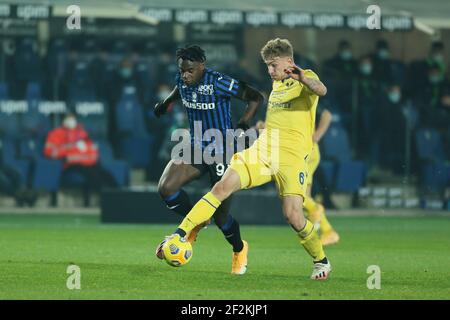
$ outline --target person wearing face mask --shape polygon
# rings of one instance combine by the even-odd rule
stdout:
[[[428,57],[424,59],[415,61],[412,62],[409,67],[409,78],[408,76],[410,90],[414,94],[421,90],[424,85],[425,87],[430,80],[428,75],[431,70],[437,70],[441,77],[444,78],[446,73],[447,67],[444,57],[445,57],[445,48],[443,42],[439,41],[434,41],[431,45]]]
[[[360,62],[359,64],[359,68],[360,78],[370,78],[372,75],[373,67],[372,60],[368,57],[363,57]]]
[[[444,127],[443,128],[448,127],[448,122],[444,121],[447,119],[449,109],[446,105],[448,100],[444,98],[447,96],[450,89],[450,83],[447,77],[442,74],[438,66],[435,66],[429,69],[424,86],[413,95],[414,103],[418,108],[420,113],[421,125],[436,128]]]
[[[357,63],[353,56],[351,45],[347,40],[341,40],[338,45],[338,52],[332,57],[324,62],[324,78],[330,79],[331,82],[335,84],[335,90],[340,93],[337,96],[338,103],[342,111],[347,113],[351,113],[352,99],[352,81],[358,75]]]
[[[444,76],[446,72],[446,65],[444,59],[445,52],[444,51],[444,45],[442,42],[438,41],[432,44],[429,57],[425,60],[429,68],[431,68],[435,66],[440,70],[441,76]]]
[[[383,85],[385,85],[390,82],[395,78],[401,77],[403,75],[398,75],[403,69],[403,65],[399,62],[392,60],[389,45],[386,40],[381,39],[376,42],[375,52],[371,56],[372,61],[373,65],[373,72],[375,80]],[[397,63],[398,67],[395,67]]]
[[[134,71],[134,65],[133,60],[129,57],[125,57],[121,62],[115,73],[113,78],[111,91],[108,94],[110,98],[110,102],[112,106],[116,105],[120,99],[123,93],[124,87],[132,86],[138,89],[136,77]],[[141,97],[140,92],[138,92],[138,96]]]
[[[63,117],[62,126],[56,128],[49,132],[44,147],[44,155],[49,158],[64,161],[62,178],[74,173],[83,176],[85,183],[83,187],[84,195],[84,202],[85,206],[89,206],[90,192],[93,190],[99,191],[102,186],[114,187],[117,186],[115,179],[99,165],[99,154],[96,146],[84,129],[82,125],[78,123],[75,114],[69,112]]]
[[[373,63],[370,55],[365,55],[359,61],[358,67],[357,90],[357,110],[356,114],[357,128],[357,135],[358,139],[357,144],[357,151],[360,157],[366,159],[370,165],[374,165],[378,159],[378,146],[379,144],[377,132],[377,124],[374,120],[378,115],[377,105],[378,101],[378,95],[379,87],[377,82],[374,77],[373,68]]]
[[[380,130],[381,143],[380,152],[383,156],[380,159],[381,165],[386,168],[397,174],[403,174],[403,166],[405,157],[406,149],[405,150],[407,136],[406,127],[409,121],[411,131],[415,125],[414,115],[418,114],[413,107],[407,104],[403,95],[403,91],[399,83],[389,83],[387,88],[381,92],[380,107],[380,115],[377,121],[381,124],[382,130]]]

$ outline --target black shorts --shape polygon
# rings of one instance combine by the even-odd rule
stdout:
[[[211,187],[222,178],[223,175],[229,164],[225,163],[216,163],[210,164],[202,163],[200,164],[192,164],[194,167],[198,169],[201,173],[201,175],[204,175],[205,173],[209,173]]]
[[[219,154],[209,159],[203,159],[203,151],[196,147],[191,145],[190,150],[190,157],[187,159],[183,158],[183,153],[179,154],[184,161],[189,161],[189,165],[190,164],[201,172],[201,176],[207,173],[209,174],[211,187],[220,180],[223,175],[228,167],[229,163],[229,159],[231,159],[232,154],[228,155],[223,154]]]
[[[197,153],[197,159],[195,159],[195,147],[191,145],[190,150],[191,153],[188,159],[184,158],[182,153],[180,154],[181,158],[185,163],[187,162],[200,171],[201,175],[202,176],[207,173],[209,174],[211,188],[217,182],[221,179],[227,168],[232,155],[226,156],[222,155],[218,155],[215,162],[205,161],[202,156],[199,158]],[[226,223],[229,212],[231,205],[232,195],[225,200],[221,204],[214,214],[214,219],[216,223],[220,228],[224,223]],[[202,150],[197,149],[197,152],[202,152],[199,154],[203,154]]]

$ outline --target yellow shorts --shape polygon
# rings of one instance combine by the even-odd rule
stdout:
[[[293,195],[299,195],[304,196],[306,193],[308,175],[306,157],[307,159],[307,152],[284,152],[282,149],[279,154],[279,161],[275,161],[262,153],[257,142],[249,148],[233,155],[229,166],[239,174],[241,183],[241,189],[248,189],[262,185],[274,180],[280,196]]]
[[[312,151],[307,160],[308,172],[307,186],[308,185],[312,185],[313,181],[313,176],[320,162],[321,157],[320,152],[320,150],[318,144],[314,144]]]

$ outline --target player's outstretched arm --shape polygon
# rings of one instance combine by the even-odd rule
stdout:
[[[179,91],[177,86],[175,86],[173,90],[171,92],[164,100],[157,103],[154,107],[154,113],[157,118],[166,113],[168,106],[175,101],[180,99],[180,96]]]
[[[264,98],[262,94],[259,91],[243,82],[241,82],[241,89],[236,97],[239,99],[248,102],[247,107],[244,113],[236,126],[241,129],[246,130],[249,128],[249,123],[253,118],[256,112],[263,102]]]
[[[286,69],[285,72],[290,75],[293,79],[297,80],[304,84],[308,89],[314,93],[319,96],[325,96],[327,92],[327,88],[326,87],[320,80],[311,78],[306,76],[304,72],[301,68],[294,64],[291,67]]]

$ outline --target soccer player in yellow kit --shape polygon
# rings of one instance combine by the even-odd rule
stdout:
[[[313,148],[311,153],[308,157],[307,166],[308,164],[308,171],[306,195],[304,197],[303,206],[306,210],[305,215],[316,227],[319,233],[321,242],[323,246],[334,244],[339,241],[339,236],[326,217],[324,206],[313,199],[311,195],[311,191],[312,187],[314,174],[321,160],[320,151],[318,143],[328,129],[332,119],[332,113],[327,109],[318,105],[316,114],[319,118],[319,123],[312,137],[313,143]],[[265,123],[262,121],[258,121],[256,127],[260,132],[265,129]]]
[[[266,128],[251,147],[233,155],[230,165],[219,182],[198,201],[173,234],[164,240],[165,241],[173,237],[185,237],[198,225],[209,219],[222,202],[239,189],[247,189],[261,185],[271,181],[275,181],[282,204],[283,214],[288,222],[298,235],[301,244],[312,258],[314,265],[311,279],[318,280],[327,279],[331,270],[331,265],[326,256],[314,225],[304,217],[302,208],[307,186],[308,169],[307,160],[313,148],[312,137],[314,131],[316,110],[319,96],[325,96],[327,89],[313,71],[300,69],[293,61],[293,47],[287,39],[276,38],[267,42],[261,51],[261,55],[268,68],[268,72],[273,81],[272,91],[269,98],[266,119]],[[234,253],[232,274],[244,274],[247,266],[248,243],[244,242],[244,247],[240,252]]]

